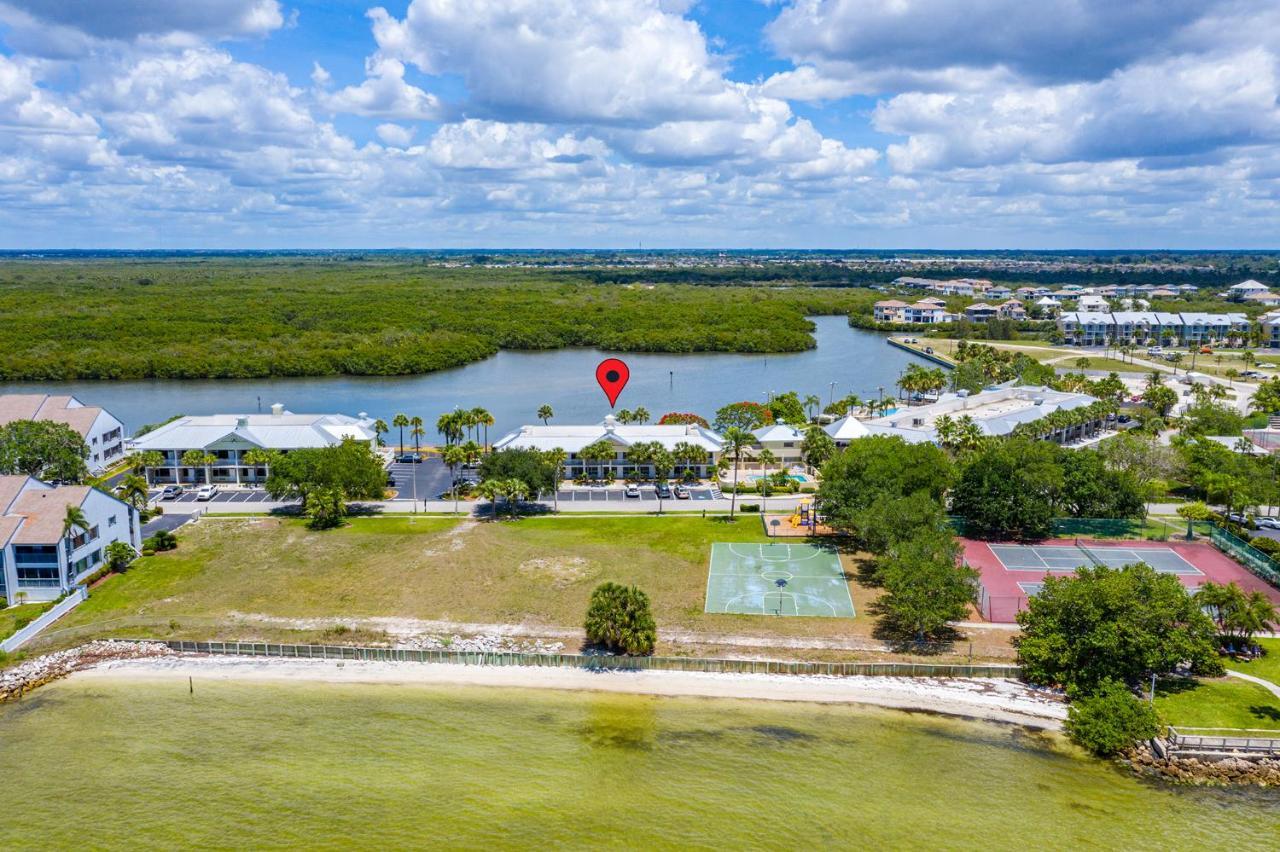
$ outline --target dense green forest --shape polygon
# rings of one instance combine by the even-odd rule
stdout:
[[[712,287],[666,283],[593,281],[568,269],[450,268],[406,258],[347,259],[278,256],[268,257],[0,261],[0,380],[29,380],[418,374],[465,364],[493,355],[499,348],[524,349],[593,346],[620,351],[694,352],[796,352],[814,346],[808,314],[868,313],[878,294],[862,288],[743,283]]]

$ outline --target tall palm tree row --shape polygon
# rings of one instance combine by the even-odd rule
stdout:
[[[415,416],[410,419],[409,423],[411,427],[410,435],[414,441],[414,451],[415,455],[420,455],[420,444],[421,438],[425,436],[424,422],[420,416]]]
[[[473,420],[477,426],[477,431],[479,431],[479,427],[483,427],[484,433],[483,446],[486,453],[489,449],[488,436],[488,427],[494,425],[495,420],[491,413],[481,407],[477,407],[472,409],[470,413]]]
[[[381,435],[387,434],[389,431],[388,425],[383,419],[376,419],[373,425],[373,429],[375,432],[376,445],[380,447],[385,445]]]

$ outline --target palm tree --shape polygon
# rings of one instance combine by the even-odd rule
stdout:
[[[809,394],[804,397],[803,401],[803,405],[809,418],[813,419],[813,409],[821,404],[821,400],[820,396],[813,394]]]
[[[516,478],[511,478],[501,482],[501,491],[507,502],[513,519],[517,516],[520,502],[528,496],[530,490],[523,480]]]
[[[482,448],[473,441],[468,441],[464,444],[459,445],[463,451],[467,464],[474,464],[480,457],[482,453]]]
[[[382,439],[382,435],[387,433],[389,430],[387,423],[381,419],[376,419],[373,425],[377,445],[381,447],[385,445]]]
[[[411,430],[409,435],[414,439],[415,455],[420,455],[420,439],[426,435],[425,430],[423,427],[423,421],[421,417],[416,416],[410,419]]]
[[[477,427],[483,427],[484,431],[483,447],[487,453],[489,449],[487,430],[489,426],[494,425],[495,421],[494,417],[485,409],[481,407],[476,407],[471,410],[471,415]]]
[[[633,414],[630,409],[623,408],[616,413],[615,418],[620,424],[627,425],[633,421]]]
[[[149,496],[148,489],[148,483],[144,477],[136,474],[130,474],[123,477],[116,493],[120,498],[140,511],[145,508]]]
[[[279,453],[273,450],[261,449],[255,448],[245,452],[242,457],[242,461],[247,465],[255,467],[264,467],[269,477],[271,468],[275,464],[279,457]]]
[[[769,466],[777,462],[779,458],[770,450],[766,448],[760,451],[757,457],[762,469],[762,494],[761,510],[762,514],[767,513],[767,500],[769,485]]]
[[[497,501],[504,493],[504,484],[502,480],[494,479],[481,481],[476,489],[477,494],[483,498],[489,500],[491,505],[491,512],[493,519],[497,519]]]
[[[73,545],[72,536],[76,529],[88,531],[90,524],[83,510],[77,505],[68,504],[65,509],[62,530],[62,537],[66,542],[66,550],[68,565],[71,561],[70,557],[74,549]]]
[[[601,439],[582,448],[578,453],[585,463],[595,463],[597,476],[592,478],[598,478],[600,464],[613,459],[617,453],[613,443],[605,439]]]
[[[455,515],[458,510],[457,479],[457,467],[467,462],[467,453],[462,447],[455,445],[450,445],[445,447],[442,453],[443,462],[449,468],[451,476],[451,484],[455,505]]]
[[[543,457],[553,466],[555,473],[552,493],[553,495],[553,511],[558,512],[558,492],[562,478],[562,467],[568,455],[566,451],[559,447],[543,452]],[[544,406],[546,409],[550,406]]]
[[[730,519],[733,519],[736,509],[736,499],[739,465],[742,453],[754,443],[754,436],[749,432],[733,425],[724,432],[724,451],[732,458],[733,480],[733,491],[731,497],[731,504]]]
[[[457,410],[440,415],[437,420],[436,425],[437,432],[445,438],[446,444],[460,442],[463,434],[463,426]]]
[[[402,452],[404,447],[403,436],[404,428],[410,424],[409,418],[404,413],[398,413],[393,417],[392,425],[399,429],[399,439],[397,452]]]
[[[639,468],[650,463],[655,449],[661,449],[661,445],[656,442],[638,442],[629,447],[626,453],[627,461],[633,465],[634,472],[637,479],[643,478]]]
[[[138,452],[131,455],[129,461],[131,471],[135,474],[144,476],[147,470],[158,468],[165,464],[165,459],[163,454],[157,451],[152,450],[148,451]]]
[[[217,457],[210,453],[202,449],[192,449],[186,451],[182,456],[180,461],[183,466],[192,467],[194,468],[199,467],[203,468],[205,473],[204,484],[212,484],[211,477],[211,466],[217,462]]]
[[[643,406],[638,406],[633,413],[633,422],[643,425],[651,419],[651,413]]]
[[[537,418],[542,420],[545,426],[549,421],[554,415],[553,407],[549,404],[543,404],[538,409],[536,415]]]
[[[672,449],[673,460],[688,469],[693,465],[700,465],[705,463],[707,453],[703,448],[688,442],[677,442]]]

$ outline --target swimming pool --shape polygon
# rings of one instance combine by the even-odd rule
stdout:
[[[809,477],[803,474],[788,474],[787,478],[795,482],[802,483],[806,483],[812,481]],[[757,482],[763,477],[760,475],[753,474],[745,477],[745,480],[749,482]]]

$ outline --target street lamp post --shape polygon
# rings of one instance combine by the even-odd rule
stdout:
[[[837,382],[834,381],[830,382],[829,405],[834,403],[834,392]]]

